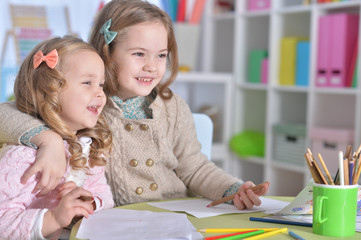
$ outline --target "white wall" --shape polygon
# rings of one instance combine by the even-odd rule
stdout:
[[[1,0],[0,17],[0,49],[2,49],[6,31],[12,28],[11,18],[8,5],[10,3],[14,4],[37,5],[41,5],[46,6],[48,22],[49,27],[52,29],[53,35],[58,36],[62,36],[66,34],[67,30],[63,8],[64,6],[68,6],[70,18],[72,31],[78,33],[81,38],[85,40],[88,40],[89,31],[93,22],[93,19],[102,0]],[[11,43],[6,51],[5,58],[6,65],[11,65],[15,64],[14,46]]]

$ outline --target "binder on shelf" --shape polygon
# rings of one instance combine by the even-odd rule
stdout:
[[[358,60],[357,58],[353,74],[352,84],[351,87],[355,88],[357,87],[358,71]]]
[[[261,82],[261,78],[262,60],[266,58],[267,56],[267,50],[261,49],[257,49],[250,51],[249,56],[248,75],[248,82],[256,83],[260,83]]]
[[[351,54],[352,55],[349,70],[348,68],[348,72],[349,74],[347,75],[346,84],[347,87],[356,87],[355,82],[356,84],[357,79],[354,78],[357,78],[357,70],[358,52],[358,41],[357,41],[353,50]]]
[[[268,58],[264,58],[262,61],[261,66],[261,83],[266,84],[268,83],[268,74],[269,62]]]
[[[359,16],[345,13],[341,13],[337,14],[332,14],[320,17],[319,22],[318,48],[317,67],[316,86],[339,87],[350,87],[352,84],[353,71],[351,71],[350,67],[355,64],[357,51],[355,52],[357,45],[358,28]]]
[[[195,0],[194,6],[190,21],[191,24],[199,24],[201,20],[205,6],[205,4],[206,0]]]
[[[279,79],[279,84],[282,85],[295,85],[296,60],[296,47],[298,42],[301,41],[306,40],[306,38],[298,37],[284,37],[281,41],[281,52]]]
[[[297,43],[296,64],[296,85],[299,86],[308,86],[309,80],[309,68],[310,48],[310,42],[308,41],[301,41]]]
[[[186,11],[186,0],[178,0],[178,5],[176,19],[177,22],[183,22],[185,21]]]
[[[263,10],[269,9],[271,4],[271,0],[248,0],[248,10],[252,11]]]
[[[331,40],[331,45],[329,51],[331,56],[330,59],[330,79],[329,86],[336,87],[342,87],[346,86],[346,79],[352,78],[348,76],[354,74],[349,71],[349,66],[350,66],[354,48],[355,48],[357,40],[359,16],[343,13],[339,14],[334,14],[330,15],[331,19],[331,35],[329,39]]]
[[[316,86],[327,86],[328,82],[329,75],[328,60],[329,49],[330,41],[329,43],[330,29],[330,17],[328,16],[322,16],[319,18],[318,35],[318,44],[317,49],[318,47],[317,67],[316,82]]]

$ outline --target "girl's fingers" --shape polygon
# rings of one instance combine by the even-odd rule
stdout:
[[[252,203],[248,197],[245,192],[242,191],[240,194],[240,197],[247,209],[248,208],[252,208],[254,204]]]
[[[38,169],[36,165],[32,165],[31,167],[27,169],[21,178],[21,183],[24,184],[30,179],[28,178],[30,178],[38,172],[41,170],[39,169]]]
[[[258,195],[255,194],[252,190],[248,190],[247,192],[247,196],[254,205],[259,206],[261,203],[261,201]]]
[[[233,202],[237,209],[242,210],[246,208],[246,206],[245,206],[240,198],[241,197],[237,194],[234,199]]]

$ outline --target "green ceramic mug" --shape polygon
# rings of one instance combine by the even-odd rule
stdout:
[[[355,235],[357,204],[357,199],[358,185],[346,185],[342,186],[338,185],[332,185],[316,184],[313,185],[313,232],[320,235],[343,237]]]

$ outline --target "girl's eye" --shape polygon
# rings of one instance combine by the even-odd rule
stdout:
[[[105,84],[103,83],[99,84],[100,87],[103,88]]]
[[[139,56],[144,56],[144,54],[140,52],[136,52],[138,53],[134,53],[134,55]]]
[[[166,58],[167,56],[167,54],[159,54],[159,58]]]
[[[87,82],[83,82],[83,84],[91,85],[91,81],[85,81]]]

